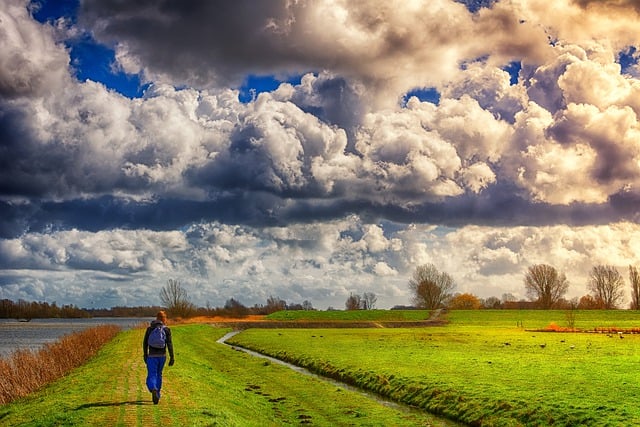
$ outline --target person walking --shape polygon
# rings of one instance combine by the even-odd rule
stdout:
[[[163,369],[166,362],[167,350],[169,355],[169,366],[174,366],[174,353],[171,332],[170,328],[166,326],[167,322],[167,314],[163,311],[159,311],[156,316],[156,319],[151,322],[145,333],[143,343],[143,356],[147,369],[147,375],[146,384],[149,391],[152,395],[152,400],[154,404],[158,404],[161,396],[162,378]]]

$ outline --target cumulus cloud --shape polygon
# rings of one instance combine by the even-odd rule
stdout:
[[[72,301],[82,305],[144,301],[157,304],[157,287],[164,285],[167,277],[179,278],[196,301],[208,301],[213,305],[223,305],[226,300],[233,297],[247,304],[263,303],[272,294],[289,301],[320,300],[325,304],[341,307],[349,293],[375,292],[384,306],[407,303],[408,297],[408,279],[418,265],[433,263],[453,276],[460,292],[471,292],[482,297],[499,296],[506,292],[524,298],[523,275],[529,265],[547,262],[567,274],[571,285],[569,298],[587,294],[587,274],[594,264],[613,264],[623,271],[627,265],[640,263],[638,242],[631,237],[640,231],[635,223],[619,223],[595,227],[571,227],[565,226],[496,228],[473,226],[450,229],[432,226],[414,225],[405,230],[390,222],[372,226],[353,216],[342,220],[322,224],[287,227],[256,228],[215,223],[195,225],[186,230],[164,232],[115,230],[92,233],[74,230],[30,235],[2,241],[0,245],[1,297],[14,296],[37,298],[57,292],[63,281],[87,280],[90,286],[65,289],[65,295],[75,294]]]
[[[248,73],[283,74],[328,69],[364,84],[370,98],[379,103],[395,102],[401,94],[414,87],[437,86],[457,72],[459,63],[492,54],[499,60],[522,54],[537,60],[548,55],[547,37],[541,28],[522,21],[522,12],[508,7],[485,8],[473,15],[462,4],[447,0],[408,2],[371,1],[364,5],[357,5],[347,1],[309,1],[291,2],[282,0],[263,4],[257,7],[251,2],[241,1],[231,3],[219,2],[195,3],[185,7],[170,1],[161,2],[151,9],[135,3],[115,5],[109,2],[82,3],[81,23],[91,28],[98,39],[116,47],[121,62],[138,64],[149,78],[203,87],[239,84],[242,76]],[[165,51],[175,52],[166,56]]]
[[[0,20],[3,24],[0,33],[0,40],[3,46],[3,51],[0,55],[0,97],[9,99],[26,95],[36,95],[46,93],[52,88],[59,87],[60,83],[69,80],[68,73],[69,58],[64,48],[56,44],[53,37],[53,28],[42,26],[31,19],[23,1],[17,0],[9,0],[0,7]]]

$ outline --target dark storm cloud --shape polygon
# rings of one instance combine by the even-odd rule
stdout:
[[[239,0],[235,1],[168,0],[148,2],[106,1],[82,2],[80,13],[81,21],[93,28],[98,39],[113,45],[124,40],[127,44],[127,52],[141,59],[144,64],[152,69],[170,73],[177,80],[207,86],[213,83],[217,85],[240,84],[250,63],[261,64],[259,69],[253,71],[259,73],[274,73],[297,63],[308,54],[304,46],[280,45],[276,25],[285,25],[295,17],[290,9],[296,8],[295,4],[284,0],[266,1]],[[202,61],[216,65],[209,73],[203,72]]]
[[[631,9],[640,12],[640,0],[573,0],[573,2],[584,8],[594,7],[620,9],[620,10]]]
[[[363,84],[370,101],[376,104],[394,105],[407,91],[417,87],[432,87],[443,82],[457,71],[459,63],[495,53],[499,57],[524,55],[539,58],[546,56],[548,48],[536,41],[545,35],[537,28],[524,25],[506,8],[500,10],[488,9],[492,1],[463,1],[468,9],[458,2],[438,0],[421,4],[373,0],[366,3],[274,0],[257,2],[249,0],[233,1],[165,0],[157,2],[120,2],[105,0],[82,3],[79,22],[91,31],[98,40],[116,48],[119,65],[131,72],[143,71],[148,79],[201,88],[220,87],[226,85],[237,87],[248,74],[271,74],[283,76],[326,70],[340,74],[343,78]],[[508,38],[503,33],[505,24],[510,27]]]
[[[640,196],[627,192],[612,196],[609,203],[598,205],[575,203],[566,206],[532,202],[514,195],[518,189],[497,186],[479,196],[463,196],[440,203],[417,204],[409,208],[373,203],[368,199],[344,200],[335,199],[317,200],[285,200],[266,193],[254,194],[243,192],[227,193],[215,200],[201,201],[174,199],[140,202],[109,197],[61,202],[30,203],[18,205],[0,204],[2,238],[15,238],[27,231],[34,232],[76,229],[95,232],[107,229],[147,229],[161,231],[180,229],[199,222],[216,222],[246,225],[254,227],[284,226],[288,224],[335,220],[353,214],[357,215],[366,223],[376,223],[384,219],[400,223],[428,223],[456,227],[471,223],[479,225],[504,227],[564,224],[572,226],[594,225],[620,221],[637,221]]]

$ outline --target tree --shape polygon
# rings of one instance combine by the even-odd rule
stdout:
[[[631,295],[631,309],[636,310],[640,310],[640,274],[638,271],[637,267],[633,266],[629,266],[629,278],[632,290]]]
[[[409,284],[410,289],[413,295],[413,302],[417,307],[431,310],[439,308],[450,298],[452,290],[456,287],[452,277],[445,272],[441,272],[432,264],[426,264],[417,267]]]
[[[189,301],[187,292],[181,285],[179,281],[175,279],[169,279],[167,285],[160,291],[160,299],[162,304],[164,305],[171,316],[186,318],[192,315],[195,310],[195,305]]]
[[[623,299],[623,294],[624,280],[622,276],[614,266],[608,265],[599,265],[593,267],[590,273],[588,287],[600,307],[604,309],[615,309]]]
[[[481,301],[482,307],[488,309],[500,309],[502,305],[501,301],[498,297],[492,296]]]
[[[517,300],[517,298],[511,293],[503,293],[502,296],[501,302],[504,303],[516,302]]]
[[[374,309],[377,301],[377,298],[375,294],[371,292],[365,292],[362,296],[361,300],[362,308],[366,310],[370,310]]]
[[[587,294],[587,295],[582,296],[579,300],[577,308],[581,310],[588,310],[597,309],[601,308],[595,298],[591,295]]]
[[[278,297],[269,296],[267,300],[267,304],[264,308],[266,314],[270,314],[279,311],[286,310],[287,306],[286,302]]]
[[[235,316],[244,316],[250,313],[250,309],[243,304],[235,298],[230,298],[225,302],[224,307],[225,314]]]
[[[560,273],[552,266],[545,264],[538,264],[529,267],[524,279],[524,283],[527,294],[532,301],[536,301],[541,309],[551,309],[560,301],[568,289],[569,284],[564,273]]]
[[[345,303],[345,306],[346,310],[358,310],[362,307],[361,297],[358,295],[351,293],[349,297],[347,299]]]
[[[449,302],[449,308],[452,309],[468,310],[473,309],[473,310],[478,309],[482,306],[480,299],[474,295],[469,293],[463,293],[454,295]]]

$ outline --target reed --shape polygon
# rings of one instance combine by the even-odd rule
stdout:
[[[66,335],[54,343],[47,344],[38,351],[24,350],[18,350],[5,358],[0,358],[0,404],[5,404],[25,396],[42,387],[62,377],[75,368],[81,365],[97,353],[100,348],[114,337],[121,329],[116,325],[101,325],[74,333]]]

